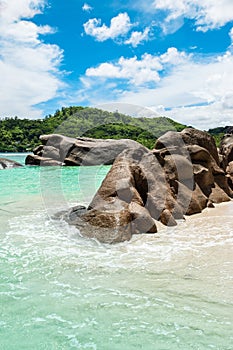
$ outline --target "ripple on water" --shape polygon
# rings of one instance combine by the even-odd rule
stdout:
[[[144,235],[136,236],[129,242],[111,246],[80,237],[79,232],[65,223],[50,221],[45,210],[38,210],[27,215],[11,218],[8,231],[1,233],[0,262],[0,294],[2,306],[0,335],[3,349],[101,349],[173,349],[214,349],[229,350],[233,340],[231,336],[232,324],[232,223],[229,217],[224,220],[224,234],[212,219],[206,219],[200,222],[184,222],[174,228],[164,229],[155,235]]]

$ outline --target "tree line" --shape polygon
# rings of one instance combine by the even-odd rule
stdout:
[[[32,119],[6,118],[0,120],[0,152],[28,152],[40,144],[39,135],[46,134],[57,133],[72,137],[112,138],[116,139],[127,138],[137,141],[151,149],[154,147],[156,139],[169,130],[175,130],[179,131],[183,130],[186,126],[171,119],[166,117],[150,118],[143,117],[135,118],[117,112],[109,112],[94,108],[77,106],[64,107],[54,113],[54,115],[49,115],[42,119],[30,120]]]

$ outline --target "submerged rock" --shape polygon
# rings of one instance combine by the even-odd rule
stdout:
[[[19,163],[15,161],[11,160],[7,158],[0,158],[0,170],[4,169],[15,168],[22,167],[22,164]]]

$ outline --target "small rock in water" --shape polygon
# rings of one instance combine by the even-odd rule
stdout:
[[[5,158],[0,158],[0,168],[1,170],[5,169],[9,169],[14,168],[22,167],[23,165],[15,161]]]

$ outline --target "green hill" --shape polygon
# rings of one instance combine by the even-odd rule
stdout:
[[[208,133],[212,135],[214,138],[217,146],[219,146],[221,141],[221,138],[226,134],[232,134],[233,132],[233,126],[226,126],[224,127],[219,127],[213,128],[208,130]]]
[[[57,133],[72,137],[76,137],[81,136],[97,138],[129,138],[137,141],[149,148],[153,148],[156,139],[169,130],[175,130],[179,131],[183,130],[186,126],[176,122],[171,119],[165,117],[151,118],[135,118],[116,112],[110,112],[104,111],[94,108],[75,106],[64,108],[57,110],[55,114],[47,116],[43,119],[32,120],[28,119],[20,119],[16,117],[12,118],[7,118],[0,120],[0,152],[20,152],[31,151],[36,145],[40,144],[39,137],[42,134]]]

